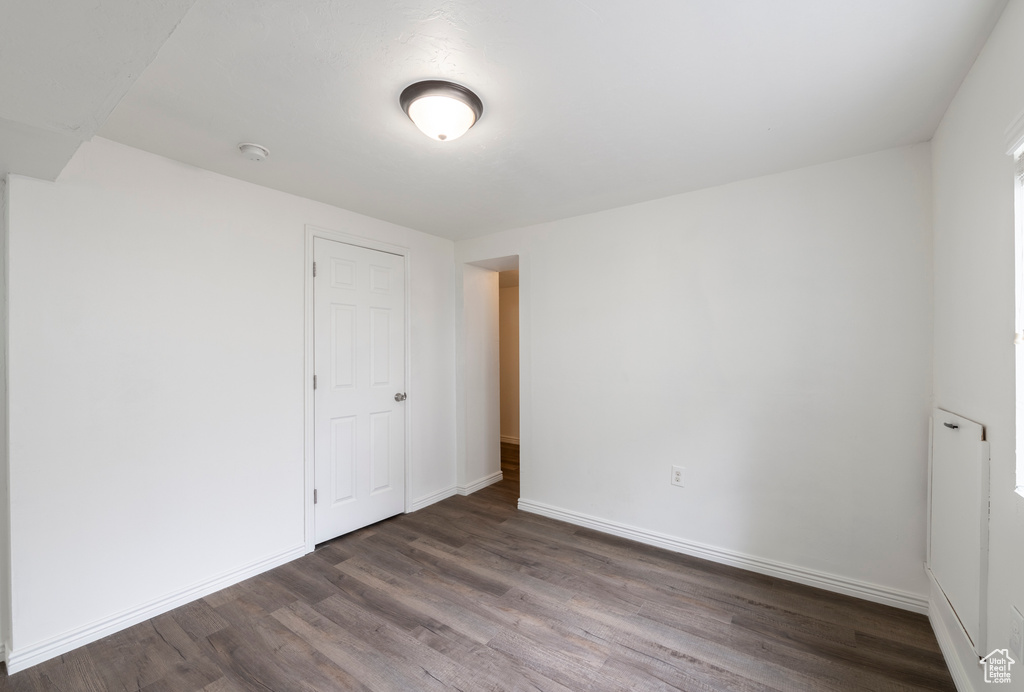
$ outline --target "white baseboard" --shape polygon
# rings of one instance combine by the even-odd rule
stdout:
[[[519,499],[518,509],[640,542],[646,544],[775,577],[923,614],[928,614],[928,600],[925,596],[889,588],[874,584],[745,554],[611,521],[529,500]]]
[[[425,496],[413,501],[407,512],[411,513],[424,508],[435,503],[457,494],[457,486],[452,486],[429,495]]]
[[[31,645],[6,652],[7,674],[15,673],[171,610],[182,605],[298,558],[307,553],[304,544],[196,584],[179,591],[56,636]]]
[[[483,488],[502,480],[503,476],[501,470],[495,473],[480,479],[466,486],[457,486],[457,493],[464,496],[471,494]]]
[[[973,674],[964,666],[964,661],[977,662],[978,657],[959,620],[938,584],[931,573],[930,569],[925,569],[930,581],[929,620],[941,650],[944,659],[952,677],[958,692],[973,692],[985,685],[974,685],[972,678],[984,683],[980,665],[975,667]]]
[[[520,441],[519,437],[515,437],[511,436],[501,435],[499,440],[503,443],[513,444],[518,445]]]

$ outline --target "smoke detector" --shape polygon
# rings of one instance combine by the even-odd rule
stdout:
[[[269,153],[268,149],[258,144],[252,143],[241,143],[237,146],[239,150],[247,159],[258,162],[265,160]]]

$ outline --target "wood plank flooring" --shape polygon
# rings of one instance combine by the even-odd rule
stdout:
[[[237,692],[241,690],[742,690],[955,690],[926,617],[664,551],[518,511],[518,449],[503,445],[503,481],[467,497],[454,497],[418,512],[388,520],[327,543],[305,557],[8,678],[0,674],[0,692],[115,690]]]

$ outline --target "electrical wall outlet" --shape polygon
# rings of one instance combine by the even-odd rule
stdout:
[[[1017,608],[1011,607],[1009,646],[1011,656],[1015,658],[1017,662],[1024,661],[1024,617]]]
[[[671,484],[676,486],[683,487],[685,486],[684,479],[685,481],[685,468],[680,466],[673,466],[672,469]]]

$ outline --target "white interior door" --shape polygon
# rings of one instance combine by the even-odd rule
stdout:
[[[933,411],[933,438],[931,480],[930,566],[933,576],[949,602],[980,657],[986,655],[985,632],[986,628],[989,500],[989,450],[982,425],[940,409]]]
[[[405,511],[405,318],[404,257],[316,237],[314,241],[314,371],[315,375],[314,414],[315,543],[321,542]]]

